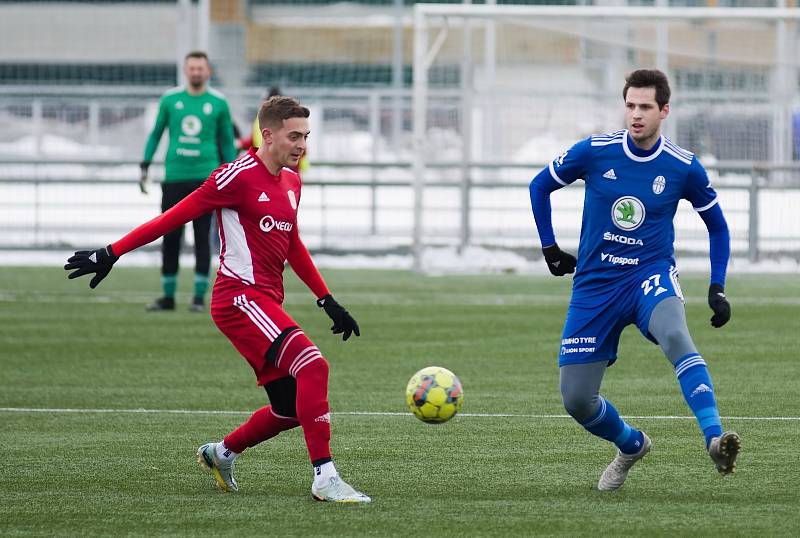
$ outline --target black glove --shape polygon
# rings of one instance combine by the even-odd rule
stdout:
[[[68,259],[67,263],[64,267],[65,270],[75,270],[67,276],[70,280],[91,273],[96,273],[89,284],[90,288],[94,289],[108,274],[111,270],[113,265],[119,258],[114,254],[110,245],[106,247],[91,251],[76,251],[73,256]]]
[[[574,273],[577,261],[573,255],[561,250],[558,245],[554,243],[553,245],[541,248],[549,270],[555,276],[563,276],[570,273]]]
[[[150,161],[142,161],[139,166],[140,166],[140,177],[139,184],[140,190],[142,194],[147,194],[148,190],[147,188],[149,183],[148,170],[150,165]]]
[[[708,297],[708,303],[714,314],[710,319],[711,325],[716,328],[722,327],[731,319],[731,307],[725,295],[723,285],[712,283],[709,288]]]
[[[345,308],[344,308],[329,294],[317,300],[317,305],[325,310],[326,314],[330,317],[333,322],[331,330],[334,334],[343,334],[343,340],[346,341],[354,332],[356,336],[360,336],[360,332],[358,324]]]

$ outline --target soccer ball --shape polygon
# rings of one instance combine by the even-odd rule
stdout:
[[[463,392],[461,383],[457,376],[447,369],[442,367],[432,366],[423,369],[414,374],[408,383],[406,390],[406,403],[412,413],[419,419],[427,423],[442,423],[447,421],[460,411],[463,400]]]

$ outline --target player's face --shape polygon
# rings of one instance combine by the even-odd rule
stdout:
[[[265,137],[270,143],[270,151],[275,162],[281,166],[286,166],[292,168],[296,168],[306,149],[306,144],[308,136],[310,132],[307,118],[295,117],[284,120],[281,128],[273,132],[265,128]]]
[[[625,123],[630,135],[637,147],[644,149],[650,149],[655,143],[660,135],[661,121],[665,119],[669,112],[669,104],[665,104],[660,110],[655,99],[656,91],[654,87],[639,88],[629,87],[625,99]]]
[[[211,70],[207,61],[203,58],[195,58],[191,57],[186,59],[184,66],[184,72],[187,81],[190,86],[195,89],[202,88],[210,78]]]

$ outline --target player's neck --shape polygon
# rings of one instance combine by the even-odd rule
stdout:
[[[267,150],[266,145],[262,145],[255,153],[257,157],[261,160],[271,175],[278,176],[280,171],[283,167],[273,159],[269,151]]]
[[[659,141],[661,136],[660,130],[659,130],[651,136],[646,139],[640,140],[635,139],[629,135],[631,141],[636,148],[636,149],[641,150],[647,152],[651,151],[656,145]]]
[[[206,91],[206,84],[199,86],[193,86],[187,83],[186,90],[189,95],[196,96],[203,95]]]

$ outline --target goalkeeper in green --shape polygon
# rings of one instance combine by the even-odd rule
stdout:
[[[147,140],[141,165],[140,189],[146,194],[148,185],[148,169],[165,128],[169,131],[169,144],[165,159],[165,177],[162,187],[161,212],[166,211],[200,186],[210,173],[220,165],[220,153],[224,163],[237,158],[230,110],[223,95],[207,85],[212,70],[206,53],[196,50],[187,54],[183,66],[187,84],[167,91],[161,98],[155,125]],[[204,299],[208,286],[210,263],[210,236],[211,214],[206,214],[193,221],[195,248],[194,296],[189,310],[199,312],[204,311]],[[162,278],[163,296],[147,307],[149,311],[174,310],[180,250],[183,230],[182,226],[164,236],[162,247]]]

